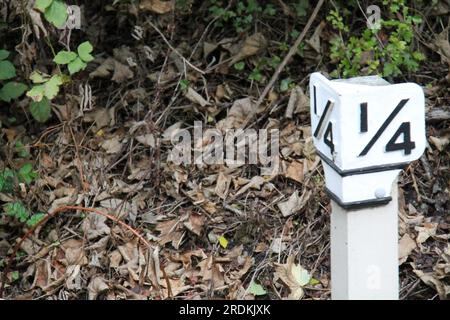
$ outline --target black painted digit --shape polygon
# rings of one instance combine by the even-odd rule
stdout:
[[[333,141],[333,135],[332,122],[329,122],[329,123],[324,134],[324,138],[323,139],[325,144],[329,147],[332,154],[334,153],[335,147]]]
[[[317,86],[313,85],[313,91],[314,107],[314,114],[318,115],[317,114],[317,101],[316,97],[317,97],[316,91],[316,87]]]
[[[368,113],[367,108],[368,104],[365,102],[360,104],[360,132],[363,133],[368,131]]]
[[[399,150],[404,150],[405,155],[407,155],[411,154],[411,150],[415,148],[415,142],[411,141],[411,129],[410,122],[403,122],[393,136],[389,141],[385,148],[386,152],[398,151]],[[400,136],[401,135],[403,135],[403,142],[399,143],[396,142]]]

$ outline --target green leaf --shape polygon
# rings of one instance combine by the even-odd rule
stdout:
[[[219,240],[219,244],[225,249],[226,249],[228,245],[228,241],[224,236],[221,236],[217,239]]]
[[[51,76],[53,77],[45,83],[44,87],[44,91],[45,97],[51,100],[56,97],[59,91],[59,86],[63,83],[62,76],[58,75]]]
[[[51,114],[51,107],[48,99],[44,97],[41,101],[37,102],[35,101],[31,102],[30,107],[30,111],[34,119],[39,122],[43,123],[47,121],[50,118]]]
[[[186,91],[188,89],[189,85],[189,83],[190,83],[188,79],[184,79],[180,81],[180,88],[184,91]]]
[[[15,271],[11,272],[11,279],[13,282],[16,281],[20,278],[20,274],[19,271]]]
[[[35,8],[42,12],[46,12],[44,11],[52,4],[53,0],[36,0],[35,4]]]
[[[292,81],[290,78],[286,78],[281,81],[280,88],[281,92],[285,92],[289,90],[290,85]]]
[[[52,61],[56,63],[62,65],[68,64],[77,58],[77,54],[75,52],[67,51],[61,50],[63,51],[58,52],[58,53]]]
[[[24,207],[22,203],[18,202],[13,202],[15,203],[8,203],[8,204],[4,206],[4,210],[7,215],[10,216],[14,217],[20,221],[21,222],[25,222],[29,219],[29,214],[28,210]]]
[[[43,84],[41,85],[37,85],[32,87],[31,90],[28,91],[26,95],[36,102],[40,102],[43,99],[45,91],[45,85]]]
[[[22,182],[26,183],[28,185],[36,179],[38,175],[33,169],[32,164],[28,163],[24,165],[19,169],[18,174],[19,181]]]
[[[95,59],[94,58],[90,53],[93,51],[93,48],[90,42],[88,41],[86,41],[79,45],[77,51],[80,58],[85,62],[89,62]]]
[[[37,225],[45,216],[45,214],[43,213],[39,213],[31,216],[26,223],[28,227],[33,227]]]
[[[6,60],[4,59],[8,58],[9,54],[10,54],[9,51],[2,49],[0,51],[0,61],[2,60]]]
[[[0,61],[0,80],[5,80],[13,78],[16,76],[16,70],[14,66],[10,61],[4,60],[5,61]]]
[[[310,282],[309,280],[309,284],[313,286],[319,284],[320,282],[320,281],[314,278],[311,278]]]
[[[0,90],[0,99],[6,102],[10,102],[13,99],[15,99],[19,97],[27,90],[27,86],[24,84],[16,82],[7,82]]]
[[[68,65],[69,73],[72,75],[82,70],[84,70],[87,66],[87,64],[82,60],[78,57]]]
[[[58,28],[62,28],[65,24],[67,20],[68,17],[67,8],[66,4],[58,0],[54,0],[49,7],[45,10],[45,14],[44,15],[47,21],[48,21]]]
[[[234,69],[238,71],[242,71],[245,67],[245,63],[242,61],[234,64]]]
[[[33,83],[38,84],[44,83],[49,80],[49,76],[48,75],[43,73],[39,71],[33,71],[31,75],[30,76],[30,81],[31,79]]]
[[[21,141],[17,141],[15,145],[15,150],[19,157],[24,158],[28,157],[30,155],[29,153]]]
[[[265,289],[259,284],[255,283],[256,282],[252,281],[249,287],[249,293],[254,294],[252,295],[259,296],[266,295],[267,293]]]
[[[9,169],[5,169],[1,171],[0,172],[0,192],[12,192],[14,187],[14,179],[15,175],[13,171]]]

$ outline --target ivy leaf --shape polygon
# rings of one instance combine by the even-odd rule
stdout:
[[[259,284],[255,283],[257,282],[252,281],[249,287],[249,293],[250,293],[256,296],[260,296],[265,295],[267,294],[266,290]]]
[[[87,64],[82,60],[78,57],[68,65],[68,67],[70,75],[72,75],[82,70],[84,70],[87,66]]]
[[[56,97],[59,91],[59,87],[63,82],[62,77],[59,75],[53,75],[51,79],[46,82],[44,86],[44,91],[45,97],[51,100]]]
[[[89,41],[85,41],[87,42],[84,42],[78,46],[77,51],[80,58],[85,62],[89,62],[95,59],[94,58],[90,53],[93,51],[93,48],[90,42]]]
[[[36,0],[35,4],[35,8],[42,12],[46,12],[44,11],[52,4],[53,0]]]
[[[13,99],[15,99],[19,97],[27,90],[27,86],[24,84],[16,82],[7,82],[0,90],[0,99],[6,102],[10,102]]]
[[[43,99],[45,91],[45,85],[43,84],[41,85],[37,85],[32,87],[31,90],[28,91],[26,95],[31,98],[34,102],[39,102]]]
[[[39,122],[43,123],[47,121],[50,118],[51,114],[51,107],[48,99],[44,97],[41,101],[37,102],[38,101],[31,102],[30,107],[30,111],[34,119]]]
[[[30,219],[28,219],[26,223],[28,227],[33,227],[37,225],[45,216],[45,214],[43,213],[39,213],[31,216]]]
[[[45,14],[44,15],[47,21],[48,21],[58,28],[62,28],[65,24],[67,20],[68,17],[67,8],[66,4],[58,0],[53,0],[50,6],[45,10]]]
[[[63,50],[59,52],[58,53],[52,61],[56,63],[62,65],[68,64],[77,58],[77,54],[75,52],[65,51]]]
[[[5,61],[0,61],[0,80],[5,80],[13,78],[16,76],[16,70],[14,66],[10,61],[4,60]]]
[[[9,51],[2,49],[0,51],[0,61],[3,60],[5,60],[9,55]]]

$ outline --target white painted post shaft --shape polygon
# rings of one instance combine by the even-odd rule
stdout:
[[[332,200],[331,229],[331,272],[332,300],[377,300],[381,299],[392,300],[397,300],[399,292],[398,261],[398,201],[397,178],[393,185],[391,195],[392,199],[387,205],[371,208],[365,208],[358,210],[346,211]]]

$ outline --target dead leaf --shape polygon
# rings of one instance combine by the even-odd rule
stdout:
[[[416,242],[419,246],[427,240],[428,238],[436,235],[437,227],[438,225],[439,224],[435,223],[425,222],[422,227],[417,226],[416,225],[415,230],[419,232],[419,233],[416,239]]]
[[[112,138],[105,140],[101,143],[101,147],[105,150],[107,154],[114,154],[119,153],[122,149],[122,144],[119,137],[116,136]]]
[[[221,199],[225,199],[227,196],[231,182],[231,176],[227,175],[223,172],[219,172],[217,179],[215,190],[215,192]]]
[[[104,291],[109,289],[109,287],[107,283],[102,277],[98,276],[97,276],[91,280],[88,286],[88,299],[91,300],[95,300],[98,296],[98,295]]]
[[[170,12],[174,9],[175,1],[171,1],[151,0],[141,0],[139,6],[140,9],[153,12],[159,14],[164,14]]]
[[[292,161],[288,166],[286,170],[285,176],[291,179],[300,183],[302,183],[304,179],[304,169],[303,160],[302,162],[298,161]]]
[[[291,92],[285,114],[285,117],[290,119],[294,116],[292,114],[305,113],[309,111],[309,104],[310,104],[308,96],[306,95],[300,86],[296,86]]]
[[[287,246],[285,242],[283,242],[282,238],[274,238],[272,242],[270,247],[271,251],[277,254],[279,254],[285,250],[286,250]]]
[[[110,57],[105,60],[96,70],[90,73],[90,77],[93,78],[98,77],[102,78],[106,78],[110,76],[113,70],[113,74],[111,79],[117,83],[121,83],[125,81],[134,77],[134,74],[130,67],[120,62],[115,59]]]
[[[185,94],[185,97],[190,100],[190,101],[199,105],[203,107],[204,107],[211,104],[206,100],[198,93],[190,87],[189,87]]]
[[[64,261],[66,265],[66,266],[77,265],[86,265],[88,262],[83,245],[83,241],[82,240],[74,239],[70,239],[68,240],[63,242],[61,245],[65,253],[65,257]]]
[[[434,43],[435,46],[437,51],[441,57],[442,61],[450,65],[450,44],[448,39],[448,35],[449,29],[447,28],[437,35],[435,40]]]
[[[107,218],[101,215],[95,214],[90,214],[84,219],[83,224],[83,230],[85,233],[88,239],[91,240],[103,235],[107,235],[110,234],[110,228],[106,225],[105,221],[106,223]]]
[[[147,134],[139,136],[138,137],[137,135],[136,140],[146,146],[150,147],[155,148],[156,144],[156,140],[153,134]]]
[[[244,59],[257,54],[266,48],[268,43],[267,40],[262,33],[256,33],[246,38],[244,42],[240,46],[239,50],[236,55],[232,57],[228,65],[231,66],[240,61]]]
[[[446,135],[442,136],[444,137],[438,137],[430,136],[429,139],[432,144],[441,152],[444,150],[447,145],[449,145],[450,141],[450,134]]]
[[[450,293],[450,286],[446,285],[441,281],[435,277],[434,277],[432,273],[424,273],[423,271],[419,270],[416,269],[414,264],[410,264],[413,266],[413,270],[416,275],[427,285],[431,287],[437,291],[441,300],[446,300]]]
[[[289,256],[287,260],[286,264],[280,264],[276,263],[275,268],[274,281],[277,281],[279,279],[290,289],[290,293],[288,298],[294,300],[298,300],[302,298],[304,294],[303,287],[308,284],[311,278],[307,270],[306,270],[300,265],[294,264],[294,256]]]
[[[217,123],[216,128],[224,132],[228,129],[235,129],[240,128],[246,119],[247,115],[252,113],[256,106],[250,98],[244,98],[235,101],[229,111],[227,118],[221,120]]]
[[[311,195],[311,191],[307,191],[302,194],[301,197],[298,194],[298,190],[297,190],[293,192],[293,193],[287,201],[283,202],[277,204],[283,216],[286,217],[295,213],[301,210],[307,202],[309,199]]]
[[[204,216],[194,213],[190,213],[188,221],[184,222],[184,226],[189,230],[195,234],[199,236],[200,236],[202,231],[205,219]]]
[[[313,34],[310,39],[305,41],[308,44],[317,52],[315,53],[322,54],[320,42],[320,37],[323,29],[326,25],[325,21],[322,21],[315,30]]]
[[[408,233],[405,233],[404,235],[399,242],[399,265],[403,264],[407,259],[411,253],[417,246],[415,241],[410,237]]]

